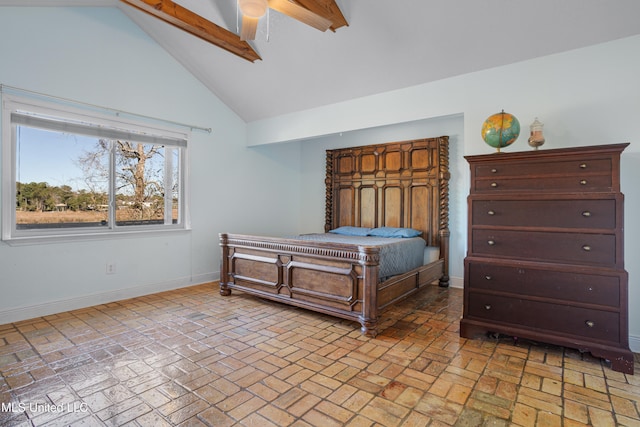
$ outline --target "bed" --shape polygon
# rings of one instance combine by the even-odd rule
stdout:
[[[271,237],[221,233],[219,237],[221,246],[220,293],[226,297],[236,290],[283,303],[359,322],[364,336],[377,336],[379,312],[436,281],[443,288],[449,285],[448,269],[449,237],[449,185],[448,136],[439,137],[331,150],[326,151],[325,233],[285,237]],[[336,234],[345,228],[359,234],[365,229],[367,235],[372,230],[413,230],[420,235],[410,237],[422,241],[422,261],[402,271],[385,271],[387,246],[394,240],[404,244],[411,239],[370,236],[345,236]]]

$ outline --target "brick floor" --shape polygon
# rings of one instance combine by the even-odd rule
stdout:
[[[502,337],[471,340],[459,338],[458,325],[462,309],[462,290],[433,287],[381,314],[381,334],[375,339],[361,337],[358,324],[236,293],[229,297],[221,297],[212,283],[0,326],[0,425],[5,426],[282,426],[586,426],[640,426],[640,377],[613,372],[605,361],[569,349]],[[640,357],[636,357],[636,372],[640,372]]]

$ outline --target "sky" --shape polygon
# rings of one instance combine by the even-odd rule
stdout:
[[[21,183],[40,182],[45,182],[52,186],[58,186],[68,185],[74,190],[92,190],[86,182],[84,174],[79,162],[80,158],[87,152],[94,151],[100,138],[47,130],[25,126],[18,126],[18,138],[16,149],[16,181]],[[146,170],[150,173],[165,164],[162,156],[156,156],[148,158]],[[102,191],[108,190],[106,181],[102,183],[98,183],[94,175],[93,190]],[[97,189],[96,185],[105,186]],[[119,192],[125,192],[122,188]],[[174,161],[177,166],[177,160]]]
[[[98,138],[64,133],[20,126],[16,158],[16,181],[23,183],[38,182],[46,182],[52,186],[69,185],[73,190],[88,189],[84,181],[84,175],[78,164],[79,157],[86,151],[92,150],[96,145]]]

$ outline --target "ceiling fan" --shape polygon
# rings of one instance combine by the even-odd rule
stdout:
[[[246,41],[254,39],[259,19],[265,14],[268,8],[275,10],[325,32],[328,28],[335,30],[348,24],[335,0],[237,0],[239,9],[242,13],[242,27],[240,36],[214,23],[170,0],[121,0],[121,2],[132,6],[236,55],[251,62],[261,58]]]
[[[332,21],[309,10],[298,4],[288,0],[237,0],[239,9],[242,15],[242,24],[240,34],[240,40],[254,40],[259,20],[266,14],[268,9],[272,9],[295,19],[319,30],[324,32],[331,27]]]

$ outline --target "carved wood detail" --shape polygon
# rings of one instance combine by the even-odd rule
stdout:
[[[429,245],[439,246],[445,260],[447,272],[440,283],[444,286],[448,285],[449,194],[449,149],[447,136],[423,139],[368,146],[326,150],[325,232],[340,226],[357,226],[372,227],[387,226],[415,228],[422,232]]]

